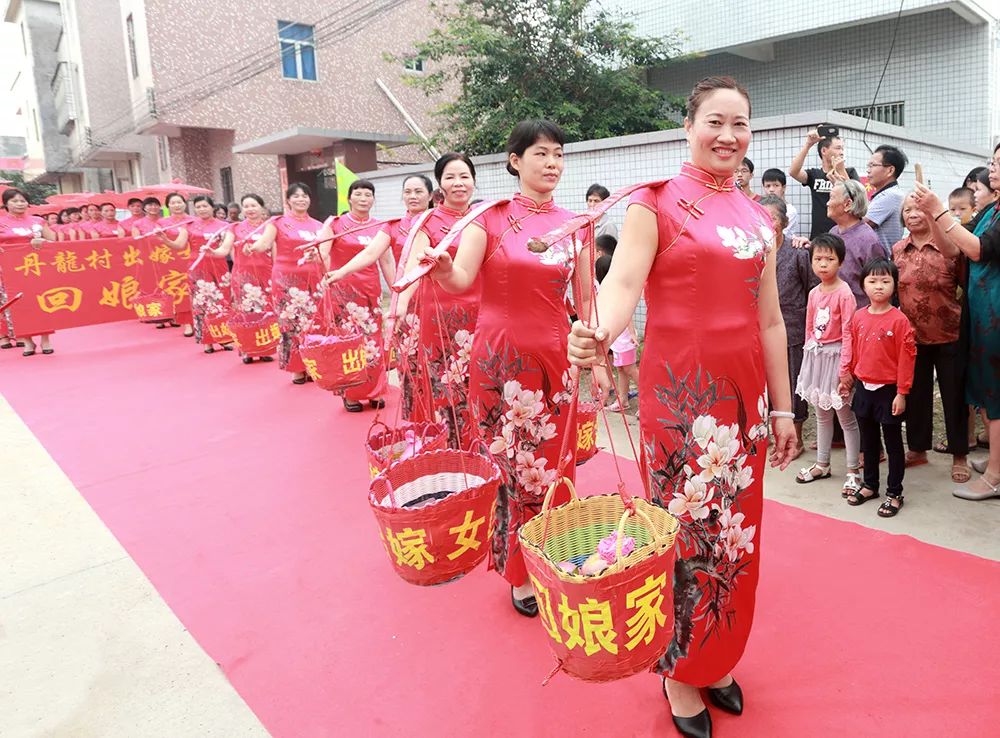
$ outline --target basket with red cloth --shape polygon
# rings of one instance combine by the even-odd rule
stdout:
[[[486,556],[489,548],[494,508],[501,472],[489,454],[449,449],[420,453],[392,464],[371,481],[369,503],[377,522],[379,534],[393,568],[401,578],[412,584],[427,586],[453,581],[473,570]]]
[[[241,352],[248,356],[264,356],[274,354],[280,341],[280,330],[278,320],[273,312],[253,313],[238,312],[234,311],[228,319],[228,328]]]
[[[365,349],[365,337],[358,333],[344,335],[307,333],[302,336],[299,347],[301,356],[307,372],[314,382],[322,388],[331,391],[336,392],[365,383],[369,377],[367,353]]]
[[[132,302],[134,311],[140,323],[163,323],[172,320],[174,316],[174,302],[171,296],[161,291],[154,292],[137,295]]]
[[[404,422],[396,428],[390,428],[382,422],[377,421],[371,425],[365,445],[371,479],[375,477],[390,465],[398,461],[410,458],[418,453],[444,449],[448,442],[448,432],[445,426],[437,423],[417,422]]]
[[[598,452],[597,441],[599,403],[593,402],[584,402],[580,401],[577,411],[576,435],[577,443],[576,464],[581,465],[595,456]]]

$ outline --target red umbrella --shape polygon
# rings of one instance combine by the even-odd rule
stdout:
[[[52,195],[45,199],[45,203],[58,206],[62,208],[73,207],[77,207],[89,203],[89,198],[97,193],[85,192],[79,193],[69,193]]]
[[[128,194],[109,191],[104,192],[93,196],[88,199],[88,204],[92,204],[100,206],[107,203],[114,205],[118,209],[127,210],[128,200],[136,196]]]
[[[62,208],[62,206],[54,204],[45,205],[29,206],[26,212],[30,215],[43,216],[53,213],[58,213]]]
[[[130,192],[124,194],[130,197],[138,197],[143,198],[153,196],[161,199],[171,193],[178,193],[186,197],[201,194],[210,195],[214,192],[210,189],[198,187],[181,183],[167,183],[141,187],[134,191]]]

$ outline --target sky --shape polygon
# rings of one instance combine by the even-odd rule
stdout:
[[[10,88],[20,66],[22,58],[19,32],[16,24],[0,22],[0,136],[25,136],[23,124],[20,118],[15,115],[19,102],[10,92]]]

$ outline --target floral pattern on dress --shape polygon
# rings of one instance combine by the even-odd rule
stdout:
[[[228,296],[230,285],[230,274],[227,272],[218,279],[194,279],[191,301],[192,309],[193,328],[196,341],[200,343],[205,343],[206,318],[216,318],[225,314],[229,308]]]
[[[758,221],[756,225],[756,234],[752,231],[746,231],[738,226],[729,227],[721,225],[716,226],[716,230],[723,246],[732,250],[737,259],[765,258],[774,246],[774,231],[767,225]]]
[[[751,422],[736,385],[700,370],[678,379],[667,366],[670,386],[656,386],[655,392],[666,417],[656,419],[677,438],[673,451],[653,442],[644,445],[654,499],[676,517],[680,523],[678,551],[694,552],[686,558],[678,555],[674,568],[674,636],[658,668],[667,673],[690,652],[696,623],[706,621],[705,641],[720,629],[730,627],[736,613],[729,600],[755,546],[756,525],[745,525],[745,516],[740,510],[741,498],[756,480],[749,459],[762,451],[757,445],[767,442],[766,397],[758,397],[756,422]],[[737,400],[739,422],[723,423],[712,411],[716,404]]]
[[[421,373],[426,375],[425,383],[430,392],[429,400],[435,422],[443,423],[448,427],[450,448],[462,448],[471,440],[472,432],[469,421],[468,394],[471,354],[475,334],[466,327],[474,325],[474,315],[466,308],[460,305],[454,305],[440,310],[433,318],[434,335],[438,337],[437,345],[423,345],[422,368]]]

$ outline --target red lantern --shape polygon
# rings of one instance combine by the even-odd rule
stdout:
[[[368,358],[365,348],[365,339],[360,333],[344,336],[332,335],[308,334],[301,337],[300,354],[309,376],[323,389],[338,392],[350,387],[362,384],[368,381]]]
[[[280,341],[280,328],[276,317],[273,312],[257,313],[234,313],[230,317],[228,323],[229,330],[242,353],[249,356],[264,356],[274,354]]]
[[[133,300],[133,308],[138,318],[140,323],[161,323],[170,321],[174,316],[173,298],[163,292],[158,291],[139,295]]]
[[[419,454],[391,466],[371,481],[369,503],[375,516],[380,536],[391,564],[399,576],[409,583],[426,586],[453,581],[474,569],[486,556],[489,549],[494,507],[501,474],[492,458],[484,454],[446,449]]]

